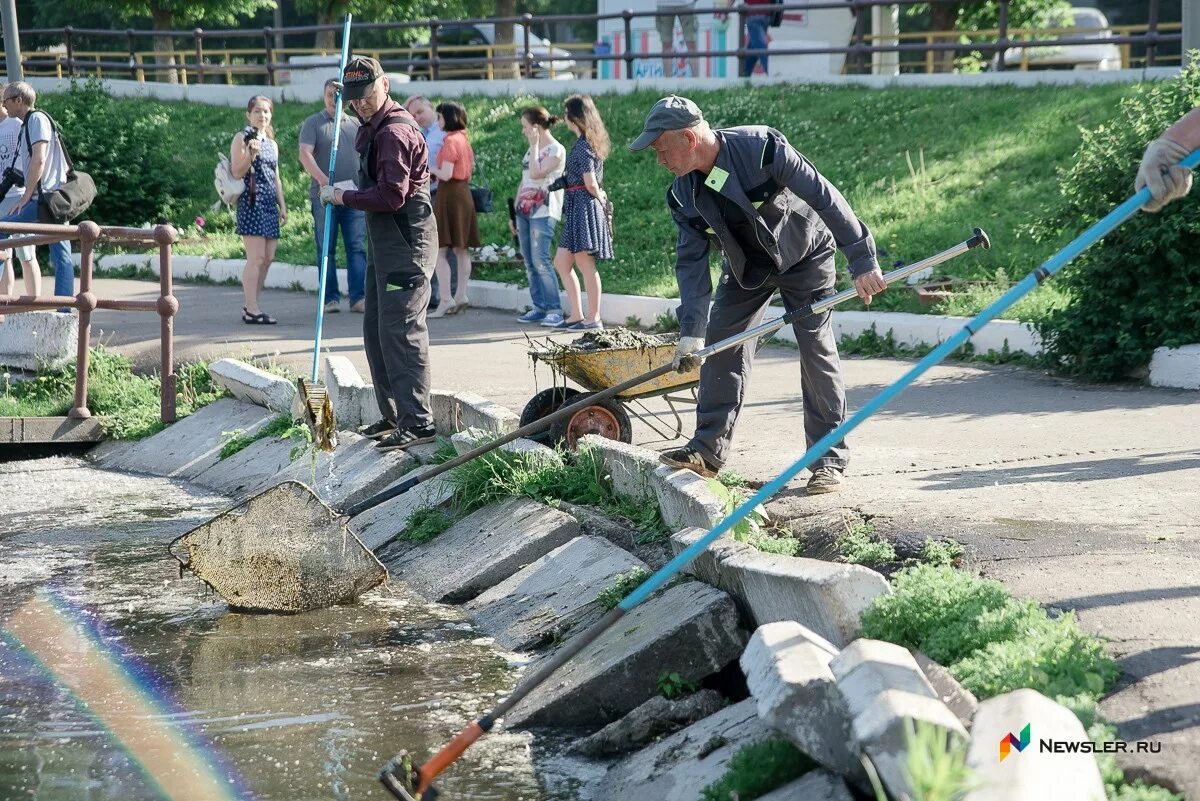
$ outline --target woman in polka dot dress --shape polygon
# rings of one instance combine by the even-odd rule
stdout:
[[[242,278],[244,296],[243,321],[248,324],[274,324],[278,322],[260,309],[258,297],[264,286],[268,270],[274,258],[281,226],[287,219],[286,204],[278,171],[278,149],[271,124],[273,105],[268,97],[257,95],[249,100],[246,113],[247,127],[234,136],[231,146],[231,170],[233,175],[245,179],[245,189],[238,199],[236,219],[238,233],[242,236],[246,254],[246,264]]]
[[[613,244],[606,211],[607,197],[601,186],[604,160],[610,152],[609,136],[591,97],[586,95],[573,95],[565,102],[565,117],[568,127],[578,138],[567,157],[565,168],[566,188],[562,216],[562,224],[554,264],[567,295],[567,315],[553,328],[576,330],[596,330],[604,328],[601,319],[601,281],[596,261],[613,259]],[[581,274],[588,301],[587,313],[583,312],[580,283],[574,270]]]

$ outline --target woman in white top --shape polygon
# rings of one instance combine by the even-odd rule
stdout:
[[[521,112],[522,133],[530,144],[522,163],[522,179],[516,200],[516,222],[509,221],[513,234],[518,236],[527,274],[533,307],[517,319],[520,323],[556,325],[563,320],[558,281],[550,253],[555,230],[562,213],[563,191],[549,191],[548,187],[564,173],[566,150],[551,134],[550,127],[559,121],[543,107],[531,106]]]
[[[10,167],[19,170],[23,166],[16,157],[23,122],[18,118],[9,116],[6,108],[0,104],[0,171]],[[34,246],[23,246],[15,249],[23,271],[25,294],[36,297],[41,295],[41,276]],[[0,295],[15,295],[15,273],[10,249],[0,250]],[[0,201],[0,217],[9,214],[23,194],[23,184],[14,184]]]

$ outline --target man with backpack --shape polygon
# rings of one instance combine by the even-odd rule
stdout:
[[[429,397],[430,377],[426,315],[432,275],[437,256],[437,231],[430,197],[426,142],[413,116],[388,96],[389,81],[376,58],[354,57],[343,71],[343,96],[362,122],[354,145],[361,158],[357,190],[342,190],[329,183],[320,189],[320,201],[365,210],[368,240],[364,330],[364,341],[381,420],[360,429],[362,435],[379,440],[378,450],[404,449],[436,439]]]
[[[12,165],[4,164],[4,168],[12,167],[24,175],[24,191],[11,212],[0,221],[39,223],[39,200],[42,195],[58,191],[68,180],[70,165],[56,127],[49,115],[35,108],[36,92],[27,82],[19,81],[8,84],[3,90],[2,101],[9,115],[23,121],[23,129],[18,140],[16,156]],[[50,257],[55,273],[54,295],[59,296],[74,296],[74,271],[69,240],[50,244]],[[0,234],[0,238],[7,238],[8,234]]]

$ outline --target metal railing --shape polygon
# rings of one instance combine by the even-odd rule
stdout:
[[[178,300],[173,296],[171,271],[172,245],[179,240],[174,226],[159,225],[151,229],[116,227],[101,227],[90,220],[74,225],[58,225],[27,223],[0,223],[0,232],[16,236],[0,241],[4,249],[77,240],[80,244],[80,290],[76,296],[0,296],[0,313],[5,314],[73,307],[78,311],[77,357],[74,402],[69,414],[71,419],[87,419],[92,415],[87,406],[87,381],[90,347],[90,325],[92,312],[99,309],[157,312],[160,317],[160,367],[161,371],[160,418],[165,424],[176,421],[177,376],[174,369],[173,346],[173,320],[179,309]],[[154,301],[125,300],[98,298],[92,291],[94,251],[98,241],[138,245],[158,245],[160,276],[160,296]]]
[[[1008,27],[1010,0],[999,0],[997,29],[986,31],[912,32],[893,34],[869,34],[869,12],[872,8],[914,5],[928,0],[820,0],[813,2],[747,6],[742,5],[585,15],[539,16],[537,24],[622,22],[624,52],[600,53],[587,50],[570,51],[569,59],[588,63],[589,69],[605,61],[624,62],[626,77],[634,78],[634,60],[672,57],[707,58],[839,54],[847,56],[846,72],[868,72],[870,56],[883,53],[920,54],[923,60],[904,64],[934,71],[937,53],[951,52],[995,54],[1000,69],[1005,68],[1006,50],[1110,44],[1120,47],[1123,66],[1133,66],[1132,46],[1144,46],[1145,54],[1136,60],[1150,68],[1158,63],[1160,46],[1181,43],[1180,23],[1159,24],[1161,0],[1149,0],[1147,23],[1112,27],[1113,37],[1087,38],[1088,28],[1037,29]],[[24,30],[23,35],[62,36],[63,53],[32,53],[21,62],[31,75],[126,77],[141,81],[173,73],[180,82],[201,82],[214,77],[229,83],[244,75],[264,75],[269,85],[277,85],[280,73],[306,67],[280,59],[292,55],[336,55],[331,48],[276,48],[277,36],[315,35],[340,30],[340,25],[316,25],[275,29],[234,30],[150,31],[61,28]],[[533,15],[511,17],[356,24],[355,31],[399,31],[425,42],[413,46],[356,48],[356,52],[375,55],[387,70],[406,72],[418,78],[495,77],[498,67],[514,70],[524,78],[543,72],[553,78],[557,57],[533,52],[543,41],[532,32]],[[846,9],[854,16],[853,32],[848,45],[754,50],[741,46],[746,40],[746,14],[785,13]],[[737,14],[738,48],[714,50],[641,52],[634,50],[634,19],[711,14]],[[516,41],[511,45],[444,45],[440,40],[443,29],[484,23],[516,26]],[[80,36],[123,39],[123,50],[77,51],[74,40]],[[205,43],[234,39],[256,40],[262,44],[244,48],[218,47],[207,50]],[[138,40],[158,38],[172,40],[171,51],[147,50],[137,46]],[[176,40],[189,42],[175,49]]]

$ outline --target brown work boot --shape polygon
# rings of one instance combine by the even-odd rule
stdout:
[[[807,484],[806,490],[809,495],[827,494],[840,491],[844,480],[842,470],[831,466],[820,466],[813,471]]]
[[[674,468],[689,470],[705,478],[715,477],[720,468],[709,463],[700,452],[691,446],[684,447],[667,451],[660,454],[660,461],[665,464]]]

